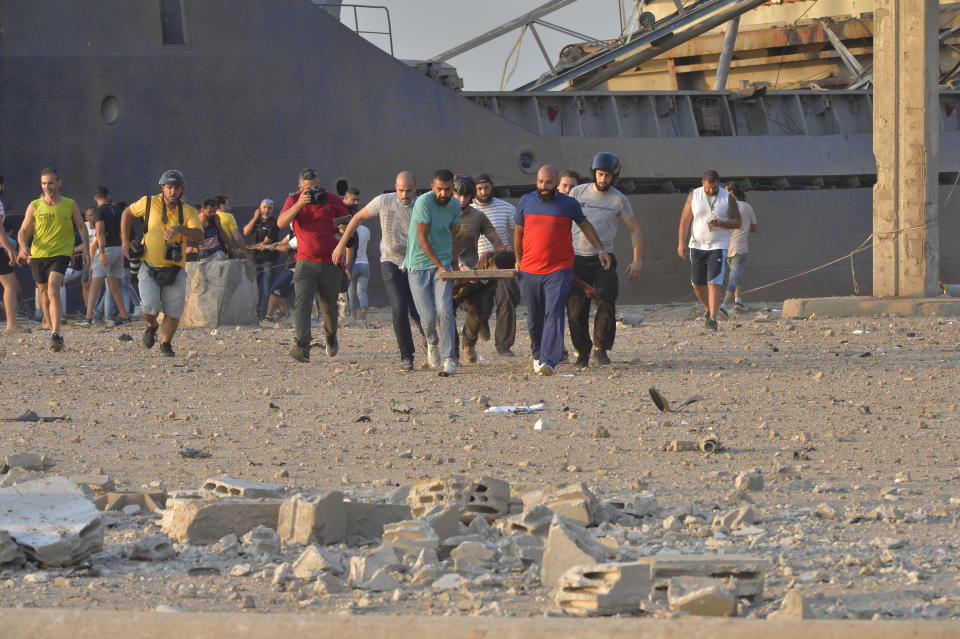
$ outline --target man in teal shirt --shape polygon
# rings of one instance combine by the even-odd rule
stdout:
[[[453,249],[453,238],[460,224],[460,204],[453,197],[453,173],[446,168],[434,172],[430,193],[417,197],[412,214],[404,265],[407,271],[412,296],[419,314],[427,343],[427,361],[432,368],[442,364],[441,376],[456,373],[456,326],[452,300],[453,286],[451,281],[438,279],[437,274],[459,269]],[[439,333],[436,325],[439,318]]]

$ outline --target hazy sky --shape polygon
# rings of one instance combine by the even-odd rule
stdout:
[[[385,6],[390,10],[395,56],[404,59],[427,59],[470,39],[544,4],[547,0],[377,0],[368,4]],[[464,80],[465,90],[499,90],[505,60],[518,39],[519,29],[450,60]],[[620,32],[620,19],[616,0],[580,0],[543,18],[547,21],[599,39],[616,38]],[[506,88],[511,89],[536,78],[548,69],[532,34],[528,32],[524,35],[517,67]],[[579,40],[538,25],[537,29],[552,60],[556,61],[561,47]],[[361,30],[386,31],[386,20],[383,10],[358,9]],[[385,36],[370,35],[365,37],[382,48],[389,50]],[[343,8],[342,21],[350,27],[354,26],[352,8]],[[623,0],[628,12],[634,5],[633,0]]]

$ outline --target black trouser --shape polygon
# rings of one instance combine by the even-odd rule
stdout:
[[[593,341],[591,341],[589,329],[589,318],[591,302],[580,287],[573,285],[567,301],[567,313],[573,345],[580,357],[588,356],[592,347],[604,350],[612,349],[616,331],[615,304],[618,292],[617,262],[614,255],[610,253],[611,265],[609,270],[603,269],[598,256],[575,256],[573,270],[573,274],[595,289],[598,295],[596,316],[594,322]]]
[[[397,265],[387,261],[381,261],[381,271],[392,313],[392,321],[401,359],[413,359],[415,350],[410,323],[411,318],[422,336],[423,331],[420,325],[420,318],[411,295],[407,274],[401,271]]]
[[[464,347],[474,347],[478,340],[481,328],[490,316],[494,292],[496,285],[493,281],[485,284],[473,283],[466,284],[456,292],[457,302],[456,307],[462,309],[466,314],[462,330]]]
[[[496,305],[496,323],[494,339],[497,352],[509,351],[515,343],[516,335],[516,306],[521,302],[518,284],[515,279],[498,279],[495,286],[491,286],[485,293],[482,321],[483,325],[487,324],[493,312],[494,305]]]

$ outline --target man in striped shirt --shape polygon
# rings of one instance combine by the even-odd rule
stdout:
[[[495,288],[488,293],[481,318],[481,334],[485,339],[489,339],[488,321],[495,302],[497,309],[497,318],[494,338],[497,354],[511,358],[514,354],[511,349],[516,339],[516,307],[520,300],[520,293],[516,279],[499,279]],[[479,173],[473,178],[476,185],[476,196],[473,202],[473,207],[479,210],[491,221],[498,236],[508,243],[514,236],[515,207],[502,199],[493,197],[493,184],[490,175],[486,173]],[[481,263],[494,252],[494,247],[486,237],[481,236],[478,242],[478,250]],[[508,245],[503,247],[502,251],[512,251],[514,246]]]

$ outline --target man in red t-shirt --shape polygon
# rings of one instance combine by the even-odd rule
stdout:
[[[299,173],[299,190],[288,197],[277,220],[278,227],[284,228],[291,224],[297,240],[296,266],[294,276],[295,304],[294,317],[296,337],[296,344],[289,353],[296,361],[309,362],[310,355],[312,306],[315,295],[319,295],[319,301],[323,319],[327,356],[334,357],[338,351],[337,331],[338,321],[337,297],[339,292],[343,268],[332,260],[332,251],[338,244],[334,219],[349,215],[349,211],[338,196],[326,192],[320,185],[317,173],[314,169],[304,169]]]

